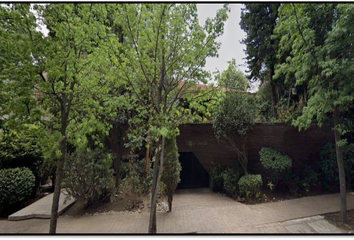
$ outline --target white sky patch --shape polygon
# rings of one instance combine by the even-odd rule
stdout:
[[[47,25],[44,25],[42,21],[39,17],[39,15],[37,11],[33,9],[33,4],[31,4],[31,8],[30,11],[35,15],[36,19],[37,27],[36,26],[36,31],[39,31],[43,33],[44,37],[47,37],[49,32],[49,31],[46,26]],[[47,4],[36,3],[39,5],[45,5]]]
[[[245,58],[244,48],[246,50],[246,45],[239,43],[246,35],[244,31],[240,28],[239,24],[240,20],[240,16],[242,4],[229,4],[230,9],[229,16],[225,24],[224,29],[224,34],[216,40],[221,43],[219,51],[219,58],[208,58],[205,68],[207,70],[213,72],[217,69],[221,71],[226,70],[228,66],[227,62],[235,58],[240,70],[244,72],[248,69],[243,58]],[[200,25],[204,25],[205,21],[208,17],[212,18],[216,16],[216,13],[218,9],[222,8],[223,4],[197,4],[199,21]]]
[[[231,10],[228,14],[228,18],[225,24],[224,29],[224,33],[221,37],[217,38],[217,41],[222,43],[219,50],[219,58],[207,58],[206,62],[205,69],[206,70],[212,73],[217,70],[223,71],[227,69],[228,65],[227,61],[231,61],[233,57],[236,61],[236,63],[240,70],[245,73],[248,69],[245,59],[246,55],[244,51],[246,50],[246,45],[241,43],[242,39],[246,37],[246,33],[242,30],[239,24],[241,19],[241,8],[244,8],[243,4],[229,4],[230,10]],[[197,4],[199,23],[200,25],[204,25],[205,21],[208,17],[213,18],[215,17],[218,9],[222,8],[223,4]],[[251,87],[250,92],[254,92],[258,91],[259,84],[255,83]]]

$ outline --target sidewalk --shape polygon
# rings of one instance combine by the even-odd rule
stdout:
[[[175,193],[173,211],[169,213],[157,212],[157,233],[347,233],[330,224],[319,215],[332,212],[339,211],[339,194],[332,194],[288,200],[280,202],[251,205],[242,204],[220,194],[214,193],[208,189],[195,189],[191,190],[180,190]],[[71,217],[63,216],[58,219],[57,233],[147,233],[149,213],[114,212],[78,217]],[[0,220],[0,233],[48,233],[49,225],[49,219],[30,219],[21,221],[14,221]],[[354,209],[354,193],[347,193],[347,200],[348,209]]]

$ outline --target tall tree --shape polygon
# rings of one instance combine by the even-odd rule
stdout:
[[[32,121],[35,121],[50,130],[44,137],[48,152],[54,153],[58,159],[57,163],[55,187],[49,233],[55,233],[57,224],[58,208],[61,186],[62,170],[66,155],[67,142],[70,141],[78,147],[86,146],[88,141],[87,134],[92,132],[93,139],[97,144],[99,137],[107,133],[104,123],[97,118],[105,109],[107,114],[111,114],[111,106],[114,99],[106,98],[104,102],[101,96],[106,96],[110,88],[103,80],[107,72],[106,66],[109,59],[102,41],[105,37],[106,31],[102,22],[105,16],[105,12],[101,5],[93,4],[63,4],[33,5],[39,17],[36,19],[29,4],[13,4],[4,8],[0,8],[6,17],[5,24],[6,34],[11,40],[4,49],[8,49],[13,44],[13,61],[5,62],[3,70],[2,82],[6,82],[6,86],[11,87],[18,86],[11,91],[6,91],[12,96],[8,100],[14,103],[19,99],[25,99],[20,101],[17,107],[7,112],[11,119],[18,122],[26,117]],[[42,20],[49,30],[49,37],[44,37],[37,29],[36,20]],[[26,110],[22,116],[15,113],[20,113],[21,108]],[[37,92],[37,100],[32,96]],[[97,130],[100,134],[95,139]]]
[[[126,81],[138,104],[136,117],[130,121],[141,122],[149,114],[150,127],[140,126],[144,137],[149,129],[151,139],[157,139],[158,151],[154,164],[150,217],[148,233],[156,233],[156,203],[158,191],[163,169],[164,157],[165,137],[175,131],[183,116],[182,109],[178,105],[179,98],[188,98],[188,94],[198,81],[205,82],[209,74],[201,68],[205,65],[206,57],[215,57],[220,45],[215,39],[222,34],[229,9],[225,6],[218,11],[214,19],[208,18],[204,27],[199,26],[198,21],[196,4],[124,4],[116,6],[116,18],[121,24],[126,41],[122,43],[117,40],[112,42],[112,59],[122,71],[120,77]],[[139,144],[146,140],[140,136],[135,135],[131,142]],[[190,100],[196,97],[192,94]]]
[[[246,140],[249,132],[252,128],[256,115],[256,109],[254,97],[247,94],[232,91],[224,94],[219,99],[216,105],[213,115],[213,127],[215,135],[218,139],[223,139],[227,141],[232,150],[236,153],[237,159],[243,168],[245,175],[248,175],[248,171],[247,167],[248,163],[248,159],[246,145]]]
[[[242,8],[240,25],[247,35],[242,41],[246,46],[246,57],[248,66],[251,72],[249,76],[250,80],[259,80],[263,82],[269,81],[271,85],[271,93],[273,106],[277,105],[276,83],[273,78],[275,70],[274,68],[277,60],[276,55],[278,47],[278,41],[272,37],[274,29],[276,25],[278,16],[278,9],[281,3],[247,3],[243,9]],[[275,108],[273,108],[273,116],[277,118],[277,113]]]
[[[295,71],[296,84],[308,83],[309,93],[309,98],[307,104],[303,109],[302,114],[294,123],[300,130],[308,128],[314,119],[319,125],[325,122],[333,122],[336,147],[337,163],[339,171],[340,187],[340,214],[342,223],[347,221],[346,210],[347,210],[346,199],[346,190],[342,148],[346,143],[346,139],[342,139],[341,136],[351,130],[344,123],[349,122],[346,118],[354,100],[353,92],[354,88],[354,82],[352,78],[354,72],[351,62],[354,54],[352,44],[353,46],[354,39],[351,33],[354,29],[352,24],[354,11],[354,4],[292,4],[290,5],[283,5],[280,9],[280,15],[279,24],[276,31],[281,34],[280,51],[285,48],[290,48],[292,54],[288,57],[287,62],[278,67],[279,71]]]

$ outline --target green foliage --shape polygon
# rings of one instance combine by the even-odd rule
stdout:
[[[36,180],[36,187],[38,187],[41,180],[43,176],[43,164],[44,158],[42,153],[43,149],[40,143],[39,136],[40,132],[38,127],[34,125],[23,125],[22,128],[18,127],[17,129],[3,129],[3,132],[0,133],[0,168],[9,168],[26,167],[30,169],[35,176]]]
[[[129,124],[135,128],[130,134],[130,143],[134,143],[132,147],[141,147],[149,130],[152,140],[158,139],[158,146],[167,137],[174,135],[178,125],[185,121],[192,115],[190,109],[184,110],[178,103],[181,97],[191,102],[198,96],[193,90],[197,90],[197,82],[206,83],[210,73],[204,70],[206,58],[216,56],[220,45],[216,39],[223,34],[225,21],[228,17],[229,7],[225,5],[217,11],[215,18],[208,18],[202,27],[199,23],[196,4],[113,4],[112,8],[115,20],[122,27],[123,41],[117,37],[110,38],[111,47],[110,56],[116,68],[120,70],[118,77],[123,80],[136,103],[136,115],[130,119]],[[151,216],[156,213],[156,203],[159,184],[163,169],[163,164],[158,157],[154,163],[155,173],[153,182]],[[156,232],[156,218],[150,217],[149,233]],[[148,116],[149,124],[135,124],[144,122]],[[161,152],[165,152],[162,147]]]
[[[272,122],[273,112],[273,108],[271,92],[271,87],[269,82],[267,82],[258,87],[260,88],[259,89],[255,97],[257,112],[257,122]]]
[[[286,77],[285,81],[291,81],[295,79],[295,86],[307,86],[309,97],[300,117],[296,119],[293,124],[301,129],[305,129],[309,127],[313,120],[320,124],[331,120],[334,109],[338,108],[339,112],[347,112],[353,102],[352,90],[354,82],[350,80],[353,73],[352,65],[349,64],[354,53],[350,47],[352,36],[347,34],[353,29],[353,25],[349,23],[354,11],[352,4],[283,4],[279,10],[279,20],[275,32],[280,37],[280,41],[278,55],[291,52],[287,59],[276,67],[276,75]]]
[[[320,161],[321,179],[323,187],[328,190],[333,191],[338,191],[339,185],[338,167],[336,159],[336,152],[334,144],[326,144],[321,148],[320,155]],[[348,144],[343,149],[343,154],[344,166],[346,178],[346,183],[347,189],[354,189],[354,144]]]
[[[293,114],[294,106],[296,105],[293,105],[290,107],[285,108],[281,106],[277,106],[277,104],[275,107],[277,111],[278,117],[278,122],[283,123],[292,123],[293,119],[294,119]]]
[[[245,199],[250,200],[255,197],[257,198],[258,195],[258,198],[260,194],[259,190],[262,185],[263,184],[261,175],[260,174],[254,175],[256,174],[249,174],[244,176],[243,176],[239,179],[238,184],[240,194],[242,194],[247,198]]]
[[[308,165],[303,169],[302,173],[301,182],[301,187],[308,193],[310,190],[311,189],[317,186],[319,179],[319,175],[316,171],[311,168],[312,167]]]
[[[18,205],[22,203],[29,198],[35,185],[35,177],[31,171],[27,168],[12,168],[8,169],[0,169],[0,212],[7,211],[9,207],[13,207],[14,205]]]
[[[86,206],[91,204],[101,199],[112,191],[113,179],[113,175],[111,167],[112,165],[112,160],[110,154],[108,154],[106,150],[100,149],[96,149],[94,150],[79,150],[69,154],[63,170],[63,185],[71,196],[77,199],[77,201]]]
[[[301,193],[308,193],[313,189],[317,187],[319,183],[320,174],[309,165],[304,166],[302,169],[295,172],[294,169],[290,169],[286,170],[284,179],[287,187],[290,192],[291,193],[295,195],[301,195]]]
[[[275,149],[269,148],[262,148],[259,153],[260,156],[260,160],[263,166],[267,171],[269,176],[268,176],[270,181],[274,184],[274,188],[275,188],[279,180],[284,177],[285,171],[291,168],[292,166],[292,159],[286,155],[282,154],[282,153]]]
[[[140,196],[141,194],[145,194],[150,193],[152,184],[152,171],[151,162],[148,168],[148,172],[146,178],[147,179],[143,179],[143,175],[145,166],[145,159],[139,160],[133,158],[126,162],[122,162],[120,173],[121,179],[119,186],[119,190],[123,197],[136,196]]]
[[[231,61],[228,61],[228,67],[225,71],[219,72],[221,71],[217,71],[213,74],[217,74],[214,76],[218,83],[219,87],[236,90],[245,91],[249,88],[248,80],[244,75],[244,73],[240,70],[238,68],[236,64],[236,60],[232,59]]]
[[[229,167],[223,167],[219,164],[215,165],[212,161],[211,165],[210,174],[209,174],[212,181],[212,190],[216,192],[226,193],[225,194],[231,197],[236,197],[238,194],[238,182],[240,178],[243,173],[241,165],[237,162],[236,167],[231,168]]]
[[[250,78],[263,79],[265,70],[268,69],[268,70],[274,66],[276,60],[277,42],[272,37],[274,28],[275,28],[278,16],[278,9],[281,3],[246,3],[244,8],[242,9],[241,16],[240,26],[247,34],[243,42],[246,46],[246,55],[247,63],[251,72]],[[266,68],[262,67],[265,63]],[[273,76],[270,76],[270,80]]]
[[[221,174],[223,181],[223,188],[226,194],[227,195],[231,197],[236,197],[238,194],[238,182],[240,178],[241,174],[241,171],[238,169],[226,168]]]
[[[220,192],[223,190],[223,177],[222,173],[224,170],[224,168],[219,164],[217,165],[216,166],[214,162],[211,162],[210,173],[211,174],[209,174],[213,184],[212,189],[213,191]]]
[[[0,116],[3,126],[7,126],[16,127],[25,123],[32,123],[38,120],[40,115],[36,106],[36,102],[33,96],[35,89],[31,87],[35,77],[36,68],[32,53],[33,45],[32,38],[35,42],[41,37],[41,33],[35,32],[36,23],[36,19],[34,15],[30,10],[30,3],[15,4],[1,4],[0,9],[0,42],[2,43],[0,47]]]
[[[216,56],[220,45],[216,40],[224,31],[224,25],[229,9],[226,4],[222,9],[218,10],[215,19],[208,18],[204,26],[199,25],[197,14],[197,8],[195,4],[115,4],[111,6],[114,13],[115,21],[120,23],[124,37],[124,41],[116,37],[111,38],[111,60],[120,71],[117,76],[124,81],[136,104],[136,113],[129,121],[133,129],[129,135],[131,147],[142,147],[148,128],[144,121],[148,115],[150,124],[149,128],[155,139],[162,135],[170,135],[166,131],[173,132],[179,124],[191,120],[191,116],[195,116],[190,109],[186,109],[177,103],[183,98],[187,100],[197,115],[206,110],[199,102],[205,93],[196,87],[199,82],[206,83],[210,74],[202,68],[206,64],[205,58]]]
[[[174,135],[173,137],[169,138],[166,139],[165,147],[164,160],[164,167],[162,176],[161,180],[166,186],[166,192],[169,198],[170,197],[171,197],[180,181],[180,173],[182,169],[181,165],[179,161],[179,157],[177,145],[176,138]]]
[[[37,143],[37,137],[35,132],[37,128],[35,127],[28,127],[27,131],[25,130],[20,131],[12,130],[6,130],[0,133],[0,168],[6,168],[11,166],[8,166],[9,162],[23,159],[24,158],[41,158],[41,150]]]
[[[225,138],[236,153],[238,159],[242,166],[245,173],[247,173],[247,165],[248,161],[245,146],[245,141],[247,134],[252,128],[256,116],[256,112],[255,101],[254,97],[249,95],[236,92],[227,92],[224,96],[220,98],[215,107],[213,115],[213,127],[215,135],[218,139]]]
[[[225,136],[230,132],[237,132],[239,135],[244,136],[251,130],[254,123],[255,115],[254,107],[255,105],[254,98],[247,94],[243,94],[235,92],[229,92],[224,95],[218,102],[213,115],[213,126],[215,134],[218,138]]]

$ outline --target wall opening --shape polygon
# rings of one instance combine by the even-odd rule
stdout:
[[[181,182],[178,184],[177,189],[203,188],[205,188],[209,187],[209,175],[197,158],[194,154],[193,152],[182,152],[181,154],[180,152],[179,160],[181,164],[182,169],[180,173]]]

